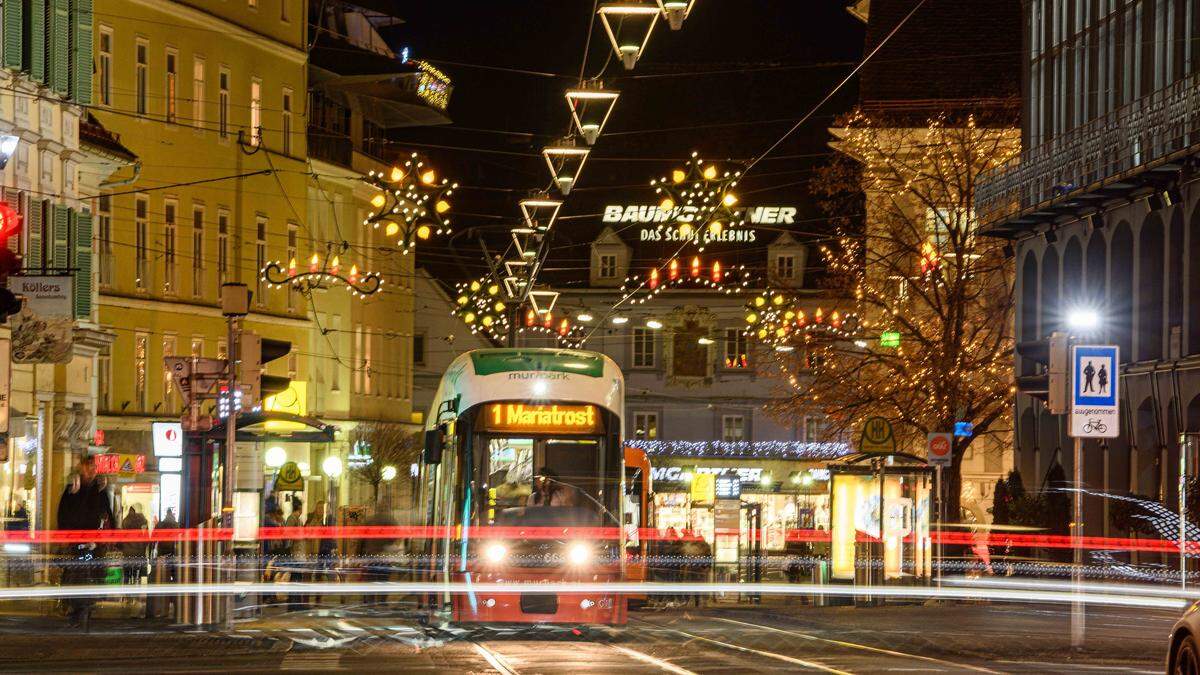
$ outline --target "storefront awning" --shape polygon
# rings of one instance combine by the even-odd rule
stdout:
[[[266,442],[270,441],[289,442],[329,443],[334,441],[335,427],[316,418],[275,411],[263,411],[259,412],[240,414],[237,419],[237,442]],[[211,440],[225,440],[226,426],[222,421],[203,436]]]

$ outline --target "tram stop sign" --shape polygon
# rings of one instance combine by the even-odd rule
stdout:
[[[865,454],[890,454],[896,451],[895,438],[891,424],[886,418],[878,417],[872,417],[865,421],[860,439],[859,450]]]
[[[927,460],[930,465],[939,466],[950,466],[952,462],[953,435],[950,433],[929,433],[927,436]]]

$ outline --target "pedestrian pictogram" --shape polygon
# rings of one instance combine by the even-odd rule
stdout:
[[[1078,438],[1110,438],[1119,436],[1119,399],[1118,395],[1119,381],[1119,350],[1117,346],[1077,345],[1072,348],[1071,394],[1069,435]]]

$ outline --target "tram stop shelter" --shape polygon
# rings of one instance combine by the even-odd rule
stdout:
[[[930,534],[931,495],[933,484],[933,470],[924,459],[909,454],[897,452],[878,454],[861,452],[836,459],[829,464],[830,476],[831,579],[836,582],[867,586],[928,584],[932,577],[932,543]]]

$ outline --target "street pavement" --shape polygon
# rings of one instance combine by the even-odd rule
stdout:
[[[277,614],[240,622],[229,632],[198,632],[128,620],[98,620],[88,636],[67,628],[61,620],[49,617],[0,622],[0,671],[168,671],[172,672],[314,670],[501,673],[705,673],[810,671],[833,673],[916,672],[1162,672],[1167,632],[1175,617],[1170,613],[1132,608],[1091,610],[1087,649],[1075,653],[1068,645],[1069,607],[1057,605],[1003,604],[937,604],[863,608],[733,605],[699,608],[650,609],[632,613],[628,627],[586,629],[577,634],[567,629],[426,629],[408,612],[346,607]]]

